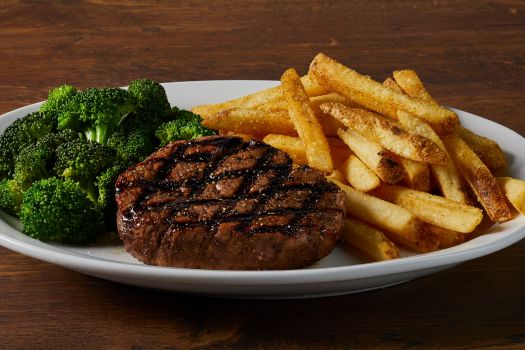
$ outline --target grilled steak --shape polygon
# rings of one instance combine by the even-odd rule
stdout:
[[[258,141],[244,142],[238,137],[212,136],[190,141],[175,141],[155,152],[145,160],[121,174],[116,184],[118,210],[117,217],[118,232],[128,252],[143,262],[156,265],[214,269],[290,269],[308,266],[330,253],[339,238],[345,215],[345,194],[336,186],[328,182],[321,173],[308,167],[293,167],[291,160],[284,152]]]

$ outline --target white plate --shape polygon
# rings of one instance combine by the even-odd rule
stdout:
[[[494,226],[484,235],[455,247],[432,253],[416,255],[405,253],[404,257],[393,261],[366,263],[338,247],[327,257],[308,269],[276,271],[223,271],[157,267],[142,264],[125,252],[118,240],[86,247],[76,247],[45,243],[29,238],[20,232],[20,222],[0,211],[0,244],[7,248],[29,256],[89,275],[109,280],[138,286],[183,292],[232,297],[267,298],[296,298],[345,294],[393,285],[448,268],[462,262],[486,255],[504,248],[525,237],[525,218],[521,217],[506,223]],[[164,84],[171,104],[188,109],[196,104],[219,102],[278,84],[270,81],[202,81]],[[465,126],[482,135],[489,136],[500,144],[507,154],[510,166],[509,170],[510,176],[525,179],[525,139],[515,132],[489,120],[458,110],[457,112]],[[4,114],[0,120],[0,132],[14,120],[38,109],[40,104],[35,104]]]

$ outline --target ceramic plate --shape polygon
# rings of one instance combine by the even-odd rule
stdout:
[[[12,217],[0,211],[0,244],[7,248],[28,256],[62,266],[81,273],[121,283],[180,292],[231,297],[266,298],[293,298],[337,295],[379,288],[403,282],[448,268],[462,262],[480,257],[502,249],[525,237],[525,217],[519,217],[507,223],[494,226],[485,234],[458,246],[440,251],[426,254],[411,254],[405,251],[402,258],[391,261],[368,263],[338,247],[330,255],[307,269],[276,271],[223,271],[157,267],[142,264],[127,254],[117,239],[110,240],[87,247],[78,247],[44,243],[30,238],[21,233],[20,223]],[[198,104],[219,102],[275,85],[275,81],[199,81],[164,84],[171,104],[187,109]],[[489,120],[462,111],[456,110],[463,124],[478,134],[488,136],[499,143],[509,157],[509,176],[525,179],[525,139],[511,130]],[[5,114],[0,119],[0,131],[16,119],[38,109],[38,103]]]

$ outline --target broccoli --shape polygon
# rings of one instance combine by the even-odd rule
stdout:
[[[118,88],[91,88],[74,95],[68,102],[64,104],[58,116],[58,125],[59,129],[69,128],[79,132],[83,132],[87,139],[95,141],[105,145],[112,134],[118,127],[123,120],[134,110],[135,105],[132,96],[125,90]]]
[[[14,180],[10,179],[4,179],[0,181],[0,207],[10,214],[18,216],[23,198],[23,192],[19,185]]]
[[[179,139],[190,140],[198,137],[216,134],[214,130],[209,129],[201,124],[202,120],[200,116],[188,111],[179,109],[175,106],[172,110],[172,116],[174,120],[161,124],[156,130],[155,134],[160,141],[162,147],[173,140],[181,140]]]
[[[116,150],[117,154],[117,158],[127,163],[135,163],[141,161],[154,151],[155,147],[152,133],[146,129],[138,129],[134,130],[130,130],[127,134],[124,130],[119,130],[113,134],[108,141],[108,145]]]
[[[57,147],[63,143],[69,142],[79,138],[79,134],[69,129],[67,129],[55,134],[48,134],[35,143],[24,148],[16,158],[14,172],[14,179],[22,189],[27,190],[34,181],[45,178],[51,177],[53,172],[53,166],[55,159],[55,151]]]
[[[96,184],[99,194],[98,201],[99,205],[103,211],[106,227],[110,230],[115,229],[116,225],[115,217],[116,215],[117,207],[115,199],[115,184],[118,177],[127,167],[127,163],[117,162],[116,164],[110,167],[96,178]]]
[[[25,193],[20,212],[20,219],[23,226],[23,231],[29,236],[40,240],[70,244],[83,244],[93,242],[103,229],[103,218],[100,209],[91,201],[87,198],[85,193],[78,184],[71,180],[63,180],[53,177],[35,182]]]
[[[157,127],[170,112],[171,108],[164,87],[155,81],[147,79],[138,79],[131,82],[128,88],[129,94],[133,96],[136,104],[136,115],[143,119],[147,118],[149,122],[153,122]]]
[[[73,86],[69,85],[63,85],[53,89],[49,92],[47,101],[42,104],[39,111],[43,114],[46,114],[52,117],[53,124],[53,128],[56,129],[57,125],[57,119],[60,112],[65,108],[64,106],[69,103],[77,93],[77,89]]]
[[[0,137],[0,178],[9,177],[13,175],[15,159],[22,149],[52,132],[52,127],[51,116],[37,112],[33,112],[20,119],[15,121],[5,129],[4,133]]]
[[[95,186],[96,177],[112,165],[116,157],[115,150],[108,146],[103,145],[93,141],[82,139],[78,139],[61,144],[56,150],[56,161],[54,167],[55,174],[63,178],[70,179],[79,183],[80,187],[85,191],[88,197],[94,202],[98,202],[98,192]]]

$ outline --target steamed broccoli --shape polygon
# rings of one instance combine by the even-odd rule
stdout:
[[[161,124],[157,129],[155,134],[160,141],[160,146],[163,146],[173,140],[191,140],[203,136],[214,135],[216,132],[206,127],[201,124],[202,120],[200,116],[189,111],[179,109],[175,106],[172,110],[172,117],[175,120]]]
[[[49,92],[47,101],[43,103],[40,108],[40,112],[48,115],[52,117],[54,130],[57,126],[57,120],[59,113],[65,109],[65,105],[70,102],[77,93],[77,89],[73,86],[69,85],[63,85],[53,89]]]
[[[118,177],[127,167],[126,163],[118,162],[106,170],[96,178],[96,182],[95,184],[99,193],[98,202],[103,212],[107,229],[114,229],[116,226],[116,215],[117,207],[115,199],[115,184]]]
[[[106,145],[109,138],[119,125],[134,109],[135,106],[133,97],[125,90],[118,88],[90,88],[75,95],[64,104],[58,116],[58,125],[59,129],[69,128],[84,133],[87,139],[95,141]]]
[[[115,159],[115,150],[109,147],[90,140],[81,139],[77,139],[72,141],[61,144],[56,151],[56,161],[54,167],[54,172],[60,177],[78,182],[80,186],[86,193],[88,197],[94,202],[98,202],[98,192],[95,186],[96,177],[112,165]]]
[[[36,180],[47,178],[52,176],[56,148],[63,143],[69,142],[79,138],[79,134],[69,129],[67,129],[55,134],[48,134],[35,143],[24,148],[16,158],[14,172],[14,178],[18,185],[25,190]]]
[[[18,215],[23,198],[23,192],[19,185],[14,180],[10,179],[4,179],[0,181],[0,208],[13,215]]]
[[[147,129],[137,129],[135,130],[130,130],[127,132],[124,130],[119,130],[112,135],[108,141],[108,145],[116,150],[118,159],[128,163],[135,163],[141,161],[154,151],[155,147],[153,140],[152,133]]]
[[[25,193],[20,212],[20,217],[24,233],[39,240],[63,243],[82,244],[93,242],[103,229],[103,218],[100,209],[91,201],[87,198],[85,193],[78,184],[71,180],[63,180],[53,177],[35,182]]]
[[[148,119],[148,122],[158,125],[162,122],[164,117],[169,114],[171,108],[164,87],[155,81],[147,79],[138,79],[131,82],[128,88],[128,92],[134,98],[136,105],[136,114],[142,119]]]

